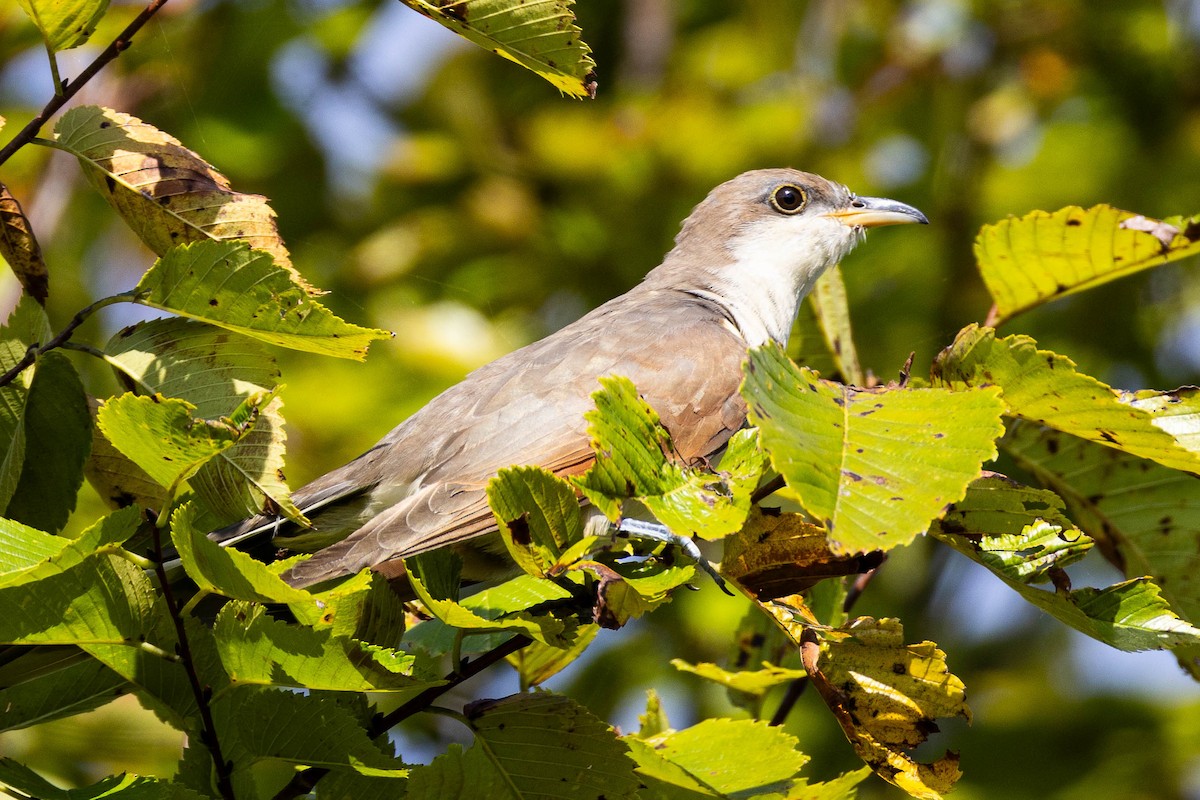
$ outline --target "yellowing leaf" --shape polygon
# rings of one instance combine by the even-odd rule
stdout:
[[[1039,211],[983,227],[975,241],[975,253],[984,282],[996,302],[997,324],[1049,300],[1087,289],[1154,266],[1200,253],[1200,217],[1159,222],[1105,205],[1098,205],[1086,210],[1073,206],[1051,213]]]
[[[590,48],[583,42],[571,8],[573,0],[413,0],[401,0],[409,7],[438,22],[476,44],[537,73],[565,93],[578,98],[595,96],[596,82]]]
[[[807,673],[801,669],[789,669],[765,663],[757,670],[727,670],[711,663],[691,664],[680,659],[672,659],[671,663],[676,669],[696,675],[735,691],[753,695],[761,695],[776,686],[805,678]]]
[[[816,283],[808,298],[813,310],[829,351],[833,358],[839,373],[846,382],[852,384],[863,384],[864,376],[853,339],[846,291],[840,266],[836,265],[823,273]]]
[[[18,4],[23,8],[41,32],[51,53],[72,48],[84,43],[90,36],[107,9],[110,0],[18,0]]]
[[[48,294],[48,272],[40,248],[28,219],[25,215],[20,204],[4,185],[0,182],[0,254],[13,270],[25,291],[44,305]]]
[[[130,115],[97,106],[80,106],[67,111],[55,126],[57,145],[78,157],[90,181],[150,249],[161,257],[178,245],[199,241],[243,241],[256,249],[270,253],[277,267],[288,271],[294,281],[309,293],[316,293],[293,268],[287,250],[279,234],[274,213],[263,196],[233,192],[226,177],[170,135]]]
[[[939,355],[933,367],[934,379],[950,387],[999,386],[1009,415],[1043,425],[1180,470],[1200,473],[1200,453],[1187,450],[1181,442],[1168,431],[1172,426],[1189,425],[1187,417],[1173,416],[1175,405],[1125,395],[1124,399],[1105,384],[1076,370],[1072,360],[1052,352],[1038,349],[1034,340],[1021,334],[997,339],[993,330],[972,325],[961,330],[954,343]]]
[[[968,483],[979,475],[982,463],[996,456],[995,441],[1004,431],[999,420],[1003,407],[994,388],[959,393],[936,389],[879,388],[865,391],[821,380],[812,371],[796,367],[775,344],[752,350],[746,365],[742,393],[748,402],[750,419],[760,430],[761,440],[772,461],[804,508],[824,525],[834,554],[858,553],[904,545],[926,529],[948,504],[963,498]]]

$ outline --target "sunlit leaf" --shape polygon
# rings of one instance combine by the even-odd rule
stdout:
[[[454,797],[471,796],[495,798],[541,797],[568,800],[636,798],[639,784],[626,746],[606,724],[570,698],[539,691],[531,694],[519,694],[498,700],[480,700],[463,709],[476,741],[466,752],[455,745],[427,765],[412,770],[409,797]]]
[[[388,332],[359,327],[341,320],[305,293],[288,272],[276,265],[268,253],[252,250],[245,243],[201,241],[191,245],[172,249],[159,259],[136,286],[136,302],[186,317],[203,321],[274,345],[345,358],[364,359],[370,342],[391,337]]]
[[[728,670],[711,663],[691,664],[681,659],[672,659],[671,664],[678,670],[696,675],[734,691],[757,696],[761,696],[774,687],[807,677],[803,669],[784,668],[770,664],[761,664],[759,669]]]
[[[840,266],[835,265],[825,271],[816,283],[808,299],[813,308],[828,349],[833,358],[839,373],[845,382],[854,385],[863,385],[864,374],[860,364],[852,333],[847,296]]]
[[[103,546],[120,544],[132,536],[136,530],[141,519],[137,508],[128,508],[110,514],[86,529],[75,538],[53,535],[7,519],[0,519],[0,587],[17,586],[58,574],[69,568],[77,565]]]
[[[195,405],[195,416],[210,420],[229,415],[252,394],[272,391],[279,385],[280,375],[274,360],[259,342],[190,320],[174,318],[149,321],[119,331],[105,349],[106,360],[133,382],[138,393],[183,399]],[[290,518],[304,521],[292,502],[283,475],[285,435],[279,397],[262,407],[252,429],[228,449],[222,451],[188,480],[191,487],[215,515],[225,523],[263,512],[266,501]]]
[[[27,294],[44,304],[48,294],[48,272],[42,253],[31,226],[20,204],[4,184],[0,183],[0,254],[12,269]]]
[[[173,487],[190,476],[205,462],[232,446],[252,429],[258,405],[266,399],[261,395],[255,395],[244,403],[240,418],[229,417],[217,420],[198,419],[194,415],[195,407],[187,401],[156,396],[139,396],[128,393],[108,400],[100,409],[97,416],[97,424],[117,449],[137,464],[164,487]]]
[[[581,625],[573,644],[566,648],[553,647],[536,641],[508,656],[507,661],[516,669],[523,687],[538,686],[564,669],[578,659],[595,638],[600,629],[598,625],[587,624]]]
[[[48,49],[52,53],[76,47],[87,41],[108,8],[109,0],[18,0],[18,4],[23,8],[41,32]]]
[[[156,256],[163,256],[180,244],[202,241],[240,241],[269,254],[275,265],[308,293],[313,292],[291,265],[289,254],[279,234],[274,213],[263,196],[233,192],[226,178],[176,139],[131,115],[98,106],[78,106],[67,111],[55,125],[57,145],[78,157],[89,180]]]
[[[633,383],[624,377],[610,376],[600,378],[602,388],[592,395],[597,407],[585,415],[597,461],[584,475],[571,480],[592,503],[614,521],[620,517],[620,498],[634,497],[675,534],[717,539],[740,528],[749,510],[750,498],[762,471],[763,457],[754,442],[753,431],[740,431],[730,441],[717,471],[681,465],[666,455],[672,452],[670,436],[660,423],[657,413],[639,396]]]
[[[560,557],[567,548],[583,537],[583,521],[578,499],[571,484],[538,467],[514,467],[500,471],[488,484],[487,495],[505,544],[517,564],[529,574],[541,577],[554,573]]]
[[[1158,587],[1149,578],[1136,578],[1101,589],[1091,588],[1045,590],[1029,585],[1031,581],[1043,579],[1045,569],[1081,556],[1079,539],[1062,536],[1056,527],[1042,523],[1029,526],[1021,536],[988,536],[976,542],[960,536],[940,537],[961,552],[989,569],[1027,600],[1063,622],[1090,636],[1121,650],[1136,651],[1200,645],[1200,629],[1179,618],[1162,598]]]
[[[25,416],[30,371],[26,370],[15,380],[0,388],[0,507],[6,507],[16,490],[24,465],[26,449]],[[29,347],[37,343],[46,343],[52,336],[47,316],[43,308],[30,296],[22,296],[0,332],[0,370],[8,371],[21,363]]]
[[[996,456],[994,441],[1004,432],[999,419],[1003,408],[994,389],[958,392],[934,389],[881,388],[866,391],[824,381],[809,370],[796,367],[776,344],[753,349],[746,364],[742,393],[747,399],[751,421],[759,427],[764,448],[804,508],[825,526],[833,553],[848,554],[899,546],[925,531],[946,505],[962,498],[968,483],[979,475],[982,463]]]
[[[1090,288],[1157,265],[1200,253],[1200,217],[1171,219],[1161,223],[1103,204],[1085,210],[1074,205],[1052,213],[1039,211],[983,227],[975,241],[975,253],[984,282],[996,302],[997,322],[1003,322],[1026,310],[1053,299]]]
[[[94,800],[117,797],[127,800],[204,800],[205,796],[178,784],[157,779],[126,774],[108,777],[92,785],[68,790],[54,785],[24,765],[7,758],[0,758],[0,788],[7,788],[17,794],[11,796],[37,798],[41,800]]]
[[[31,649],[19,659],[0,668],[0,707],[4,708],[4,714],[0,716],[0,730],[15,730],[86,712],[111,702],[114,696],[128,688],[127,680],[102,663],[84,655],[78,649],[43,648],[35,650]],[[19,662],[39,659],[45,666],[40,668]],[[10,675],[22,666],[32,673],[25,676]]]
[[[1189,451],[1166,429],[1184,418],[1172,416],[1173,405],[1158,406],[1148,400],[1133,404],[1096,379],[1077,371],[1072,360],[1053,352],[1038,349],[1034,340],[1021,334],[997,339],[993,330],[972,325],[961,330],[954,343],[939,355],[934,365],[934,378],[951,387],[998,386],[1009,415],[1043,425],[1177,469],[1200,473],[1200,452]]]
[[[596,83],[590,49],[583,41],[572,10],[573,0],[457,0],[450,2],[435,0],[401,0],[409,7],[435,20],[471,41],[540,75],[562,91],[574,97],[595,97]]]
[[[343,636],[335,636],[330,629],[317,630],[272,619],[261,605],[235,601],[224,606],[217,617],[213,632],[222,661],[232,683],[289,686],[299,688],[345,691],[413,691],[430,685],[410,678],[414,656],[378,646],[364,644]]]

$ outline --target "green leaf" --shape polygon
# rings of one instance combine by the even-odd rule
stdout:
[[[26,400],[22,422],[26,450],[37,457],[24,459],[19,481],[4,513],[7,517],[47,531],[58,531],[64,527],[75,505],[92,439],[92,423],[82,382],[68,358],[62,352],[50,351],[38,357]]]
[[[810,759],[796,749],[796,738],[762,721],[746,720],[710,719],[681,731],[667,731],[651,737],[624,737],[638,766],[636,771],[655,796],[671,798],[733,797],[784,798],[838,798],[846,796],[846,791],[870,774],[864,769],[840,780],[836,789],[823,784],[811,785],[798,773]]]
[[[516,798],[539,797],[569,800],[636,798],[639,785],[626,746],[608,726],[570,698],[543,692],[473,702],[463,710],[475,736],[475,744],[465,752],[455,746],[425,767],[413,768],[408,794],[409,798],[460,797]]]
[[[1161,589],[1161,594],[1175,612],[1194,624],[1200,622],[1200,543],[1193,533],[1200,528],[1200,478],[1057,432],[1024,424],[1015,426],[1000,444],[1021,466],[1064,498],[1073,520],[1096,541],[1105,557],[1128,577],[1150,576]],[[1200,678],[1200,648],[1176,648],[1175,654],[1193,675]]]
[[[999,418],[1003,408],[994,389],[954,392],[938,389],[878,388],[864,391],[824,381],[809,370],[796,367],[777,344],[751,350],[741,391],[749,404],[749,414],[774,465],[806,510],[824,525],[834,554],[858,553],[904,545],[926,529],[948,504],[961,499],[969,482],[979,475],[982,463],[996,456],[995,441],[1003,431]]]
[[[112,701],[113,697],[128,690],[128,681],[103,664],[84,655],[76,648],[30,648],[24,655],[0,668],[0,707],[5,711],[0,717],[0,731],[15,730],[90,711]],[[11,676],[17,667],[29,671],[27,676]]]
[[[1081,556],[1079,539],[1063,538],[1055,526],[1039,523],[1030,526],[1019,536],[984,537],[977,542],[958,536],[939,537],[960,552],[989,569],[1028,601],[1070,626],[1119,650],[1136,651],[1200,645],[1200,629],[1179,618],[1162,598],[1158,587],[1148,578],[1133,579],[1102,589],[1087,587],[1073,590],[1062,587],[1053,592],[1030,587],[1029,581],[1041,579],[1046,569]]]
[[[20,282],[26,294],[44,305],[48,294],[48,271],[33,229],[20,204],[4,184],[0,183],[0,255],[9,265]]]
[[[458,586],[456,581],[436,577],[446,573],[445,562],[457,558],[456,554],[443,550],[422,554],[405,560],[405,566],[415,594],[432,614],[448,626],[470,632],[510,631],[523,633],[538,641],[551,646],[565,647],[571,645],[577,626],[551,614],[535,614],[519,609],[488,607],[477,601],[473,608],[457,600]],[[571,594],[548,581],[538,582],[557,593],[561,599],[568,599]],[[436,576],[435,583],[426,585],[426,575]]]
[[[52,535],[11,520],[0,519],[0,587],[17,586],[58,574],[81,563],[101,547],[120,544],[130,538],[136,531],[141,519],[139,510],[131,507],[110,514],[88,528],[75,538]]]
[[[586,649],[594,640],[600,629],[597,624],[582,624],[579,629],[573,644],[565,648],[549,646],[535,641],[505,658],[517,671],[522,688],[538,686],[564,669],[580,657]]]
[[[265,603],[286,603],[300,622],[311,625],[323,621],[331,625],[332,619],[328,610],[322,609],[316,598],[308,592],[290,586],[264,564],[233,548],[224,548],[209,539],[194,527],[195,510],[189,504],[181,507],[172,515],[171,526],[172,539],[185,570],[200,589],[234,599]]]
[[[212,704],[212,714],[220,737],[223,755],[235,763],[235,771],[244,773],[263,760],[278,760],[295,764],[358,772],[365,774],[399,777],[407,775],[407,767],[397,759],[384,753],[374,744],[352,714],[326,697],[245,685],[234,687],[217,697]]]
[[[717,539],[740,528],[749,510],[751,494],[756,487],[765,461],[755,445],[753,431],[740,431],[730,440],[718,471],[682,466],[666,456],[673,451],[669,434],[661,425],[657,413],[639,396],[633,383],[625,377],[608,376],[600,378],[601,389],[592,394],[597,408],[585,414],[597,460],[585,474],[571,480],[593,504],[615,522],[620,516],[620,498],[634,497],[675,534]]]
[[[26,370],[14,381],[0,388],[0,508],[7,506],[16,490],[24,464],[26,441],[24,421],[30,371]],[[22,360],[30,346],[48,341],[52,336],[45,311],[31,297],[22,296],[0,333],[0,370],[6,371],[17,366]]]
[[[95,420],[101,405],[100,401],[89,397],[89,409],[93,418],[91,447],[84,469],[84,476],[100,497],[112,508],[123,508],[134,504],[158,512],[162,510],[167,502],[167,491],[153,479],[140,467],[118,450],[103,433]]]
[[[253,395],[230,417],[217,420],[197,419],[194,415],[195,408],[190,402],[159,396],[146,397],[128,393],[105,401],[98,413],[97,422],[102,431],[118,450],[137,464],[162,486],[173,489],[196,472],[205,462],[234,445],[251,430],[261,404],[268,400],[261,395]]]
[[[168,250],[143,277],[136,288],[136,302],[185,317],[200,320],[274,345],[326,355],[363,360],[370,342],[391,337],[389,332],[364,328],[344,322],[310,297],[287,270],[281,269],[267,252],[250,249],[245,243],[204,241]]]
[[[438,22],[469,40],[540,75],[561,91],[573,97],[595,97],[596,83],[590,49],[583,41],[572,10],[573,0],[535,0],[531,2],[515,2],[511,0],[457,0],[450,2],[435,0],[401,0],[409,7]]]
[[[529,574],[544,577],[557,571],[559,558],[565,550],[583,537],[583,521],[578,499],[571,484],[538,467],[512,467],[500,471],[487,485],[487,495],[505,544],[516,563]]]
[[[414,691],[432,685],[410,678],[414,656],[375,645],[367,645],[349,638],[335,635],[328,629],[316,630],[272,619],[260,605],[236,601],[225,605],[218,614],[213,632],[223,665],[233,684],[259,684],[342,691]]]
[[[134,383],[137,393],[182,399],[194,404],[196,417],[213,420],[233,413],[240,404],[257,393],[274,391],[279,385],[280,374],[273,358],[261,344],[248,338],[233,335],[218,328],[185,319],[169,318],[142,323],[120,330],[106,346],[106,360]],[[210,512],[225,524],[262,512],[269,497],[270,507],[303,524],[304,517],[294,505],[283,477],[285,432],[280,399],[276,398],[262,408],[252,429],[235,444],[203,465],[188,482]]]
[[[1053,299],[1085,290],[1151,267],[1200,253],[1200,217],[1159,222],[1105,205],[1098,205],[1086,210],[1073,206],[1051,213],[1039,211],[983,227],[975,241],[975,253],[983,280],[995,301],[997,322],[1004,322],[1022,312]]]
[[[54,126],[57,146],[77,156],[90,182],[120,215],[152,252],[161,257],[181,244],[202,241],[239,241],[270,255],[274,263],[307,292],[316,293],[293,268],[266,197],[233,192],[226,178],[176,139],[131,115],[98,106],[78,106],[67,111]]]
[[[7,788],[22,796],[44,800],[98,800],[102,798],[118,797],[122,800],[205,800],[205,796],[180,785],[155,779],[126,774],[108,777],[92,785],[74,789],[62,789],[50,783],[24,765],[7,758],[0,758],[0,788]]]
[[[774,687],[805,678],[807,674],[803,669],[791,669],[765,663],[758,670],[744,670],[730,671],[711,663],[691,664],[677,657],[669,662],[678,670],[692,674],[718,684],[732,691],[758,696],[762,695]]]
[[[87,41],[108,8],[109,0],[17,0],[19,4],[39,29],[51,54],[76,47]]]
[[[952,388],[998,385],[1009,415],[1040,424],[1177,469],[1200,473],[1200,452],[1188,451],[1167,429],[1186,418],[1173,417],[1172,404],[1161,404],[1133,395],[1121,396],[1104,383],[1077,371],[1072,360],[1052,352],[1038,349],[1034,340],[1021,334],[997,339],[993,330],[972,325],[961,330],[954,343],[937,357],[933,370],[934,379]]]
[[[825,271],[817,281],[808,297],[829,352],[833,358],[839,373],[845,382],[854,385],[863,385],[865,376],[859,362],[857,351],[853,339],[848,303],[845,286],[840,266],[836,265]]]

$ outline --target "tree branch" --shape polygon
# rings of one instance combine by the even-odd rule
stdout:
[[[513,653],[532,643],[530,638],[522,634],[518,634],[497,647],[472,661],[463,663],[461,667],[447,675],[445,684],[431,687],[389,713],[375,718],[367,731],[370,738],[375,739],[403,720],[430,707],[439,697]],[[274,800],[294,800],[312,791],[318,781],[328,773],[328,768],[311,768],[299,773],[275,796]]]
[[[33,139],[50,118],[56,113],[105,66],[131,45],[132,38],[168,0],[152,0],[126,27],[74,80],[64,80],[61,94],[56,93],[45,106],[40,113],[31,120],[0,150],[0,164],[4,163],[18,150]]]
[[[105,306],[131,299],[132,294],[127,293],[103,298],[91,304],[77,312],[70,322],[56,335],[44,344],[36,343],[30,345],[22,359],[10,369],[0,376],[0,387],[8,385],[25,369],[34,363],[37,357],[49,351],[66,345],[76,329],[97,310]]]

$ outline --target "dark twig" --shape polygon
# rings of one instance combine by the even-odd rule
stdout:
[[[470,662],[465,662],[445,677],[446,684],[431,687],[386,715],[377,716],[368,728],[368,736],[372,739],[377,738],[405,719],[430,707],[436,700],[449,691],[510,655],[532,643],[529,637],[519,634]],[[293,800],[311,792],[318,781],[328,773],[329,769],[315,767],[297,773],[286,787],[275,795],[274,800]]]
[[[7,385],[13,381],[22,371],[34,363],[37,357],[51,350],[64,346],[72,336],[75,330],[97,310],[108,305],[129,300],[133,296],[129,294],[123,294],[103,298],[80,310],[60,332],[44,344],[36,343],[30,345],[25,354],[19,362],[6,372],[0,375],[0,387]]]
[[[782,475],[776,475],[766,483],[759,487],[754,493],[751,498],[752,504],[757,504],[786,485]]]
[[[165,4],[168,0],[152,0],[101,53],[73,80],[64,81],[61,94],[56,93],[45,106],[40,113],[31,120],[0,150],[0,164],[4,163],[18,150],[33,139],[50,118],[58,111],[85,85],[104,67],[130,46],[133,37],[160,8]]]
[[[879,565],[857,576],[854,582],[848,591],[843,603],[843,613],[849,613],[852,609],[878,571],[883,566],[883,561]]]
[[[215,768],[216,784],[223,800],[236,800],[231,777],[231,765],[224,759],[208,700],[209,694],[201,684],[178,603],[175,598],[164,567],[164,554],[162,544],[162,530],[154,524],[152,538],[155,555],[155,571],[170,615],[176,630],[178,641],[178,653],[188,678],[198,709],[201,722],[201,740],[208,749]]]
[[[790,682],[783,698],[769,722],[770,726],[781,726],[786,720],[796,703],[802,695],[809,683],[808,678],[801,678]]]

